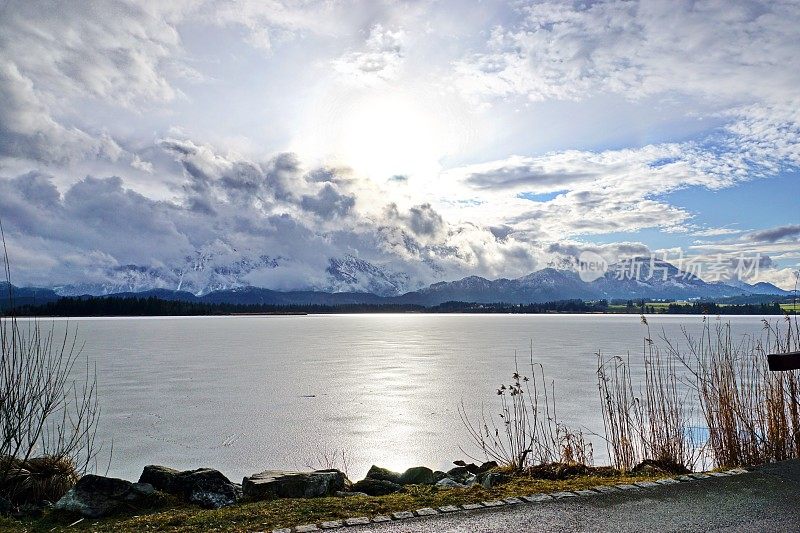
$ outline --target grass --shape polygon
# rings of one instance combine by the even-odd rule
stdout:
[[[96,520],[86,519],[70,527],[77,518],[49,511],[42,518],[19,520],[0,517],[0,530],[9,533],[23,533],[69,531],[83,531],[119,533],[150,531],[179,532],[200,532],[215,531],[236,532],[259,531],[358,516],[372,516],[422,508],[464,504],[509,497],[566,490],[579,490],[597,486],[646,480],[654,477],[643,475],[589,475],[554,481],[518,476],[503,484],[488,490],[478,486],[465,489],[442,489],[432,486],[408,486],[406,492],[379,497],[291,499],[246,503],[216,510],[206,510],[181,503],[167,496],[149,511]]]
[[[782,310],[789,312],[800,312],[800,303],[781,303],[780,306]]]

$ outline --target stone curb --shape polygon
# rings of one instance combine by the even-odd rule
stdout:
[[[629,492],[635,492],[667,485],[677,485],[701,480],[745,474],[750,472],[743,468],[736,468],[722,472],[714,472],[696,473],[660,479],[653,481],[643,481],[632,484],[620,484],[612,486],[598,486],[587,489],[572,491],[563,491],[508,498],[477,503],[469,503],[458,506],[452,505],[443,506],[436,509],[432,508],[421,508],[414,511],[401,511],[392,513],[391,516],[379,515],[371,518],[362,516],[286,528],[274,529],[271,533],[303,533],[328,530],[368,524],[404,520],[416,517],[423,517],[482,509],[497,508],[510,505],[540,503],[564,499],[595,497],[603,494]]]

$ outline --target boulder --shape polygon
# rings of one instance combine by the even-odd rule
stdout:
[[[489,471],[498,467],[498,463],[495,461],[488,461],[484,463],[479,467],[478,466],[477,472],[473,472],[473,473],[480,474]]]
[[[466,486],[452,479],[452,478],[447,477],[438,481],[434,484],[438,487],[447,488],[465,488]]]
[[[403,485],[414,484],[427,484],[431,485],[435,483],[432,469],[422,466],[418,467],[413,467],[406,470],[399,478],[398,483]]]
[[[434,482],[437,482],[448,477],[448,473],[441,471],[435,471],[434,470],[433,475]]]
[[[351,488],[352,491],[361,492],[371,496],[380,496],[398,492],[404,490],[402,485],[387,480],[366,478],[353,484]]]
[[[477,476],[477,480],[484,488],[489,489],[508,480],[508,476],[504,474],[496,472],[486,472]]]
[[[166,467],[155,465],[148,465],[144,469],[139,481],[141,483],[148,483],[157,489],[172,494],[179,495],[189,502],[197,504],[205,508],[218,508],[234,504],[240,499],[242,491],[240,486],[231,482],[227,477],[217,470],[206,468],[184,471],[180,471]]]
[[[466,471],[474,475],[476,475],[479,473],[480,467],[473,463],[467,463],[462,460],[458,460],[453,462],[457,467],[466,469]]]
[[[242,486],[244,497],[252,501],[281,498],[308,498],[332,495],[348,486],[349,482],[343,472],[335,469],[307,472],[266,471],[243,478]]]
[[[143,483],[132,483],[125,480],[94,475],[89,474],[82,477],[72,489],[56,502],[54,508],[59,510],[76,513],[89,518],[101,518],[128,509],[136,509],[139,505],[148,503],[155,492],[151,485]]]
[[[183,489],[183,495],[186,500],[205,508],[216,509],[234,504],[241,496],[241,489],[220,472],[216,470],[206,468],[184,472],[177,478]]]
[[[177,478],[181,473],[181,471],[163,466],[157,465],[146,465],[139,479],[139,483],[148,483],[158,490],[172,494],[183,494],[183,489],[178,486]]]
[[[401,474],[372,464],[365,478],[371,479],[384,480],[389,481],[393,483],[398,483],[401,476]]]
[[[459,483],[463,483],[469,478],[473,476],[466,467],[462,466],[457,467],[452,469],[447,472],[447,477],[459,482]]]

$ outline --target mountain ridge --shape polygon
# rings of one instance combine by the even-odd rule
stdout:
[[[548,267],[514,279],[500,278],[493,280],[474,275],[451,281],[436,282],[418,290],[399,293],[405,280],[353,256],[339,262],[331,261],[329,274],[339,276],[346,281],[342,286],[347,289],[352,279],[358,280],[356,286],[372,289],[378,287],[378,293],[367,290],[295,290],[283,291],[253,286],[224,287],[203,294],[160,287],[95,294],[60,293],[56,290],[31,287],[16,288],[17,301],[22,304],[45,303],[63,296],[104,296],[124,298],[146,297],[195,302],[275,305],[409,304],[433,306],[448,302],[528,304],[565,300],[642,300],[720,299],[738,296],[791,296],[794,291],[786,291],[766,282],[751,284],[738,280],[728,283],[720,281],[708,282],[667,262],[636,258],[631,261],[612,265],[604,275],[592,281],[582,281],[578,272]],[[375,275],[379,280],[371,281],[366,274]]]

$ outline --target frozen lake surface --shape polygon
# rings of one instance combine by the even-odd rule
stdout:
[[[178,468],[215,467],[234,479],[262,470],[304,468],[324,451],[345,450],[351,479],[360,479],[372,463],[395,469],[422,464],[435,468],[448,468],[452,460],[465,457],[458,446],[471,450],[457,410],[462,397],[473,412],[496,405],[495,389],[513,373],[515,349],[525,364],[532,340],[535,361],[542,363],[549,378],[555,380],[559,419],[569,425],[602,431],[595,374],[598,349],[607,355],[632,354],[632,362],[639,363],[646,330],[637,315],[369,315],[346,315],[70,319],[85,342],[84,355],[97,364],[102,414],[98,437],[108,451],[113,440],[113,458],[108,474],[136,480],[145,464],[160,464]],[[654,337],[663,329],[672,338],[681,339],[681,326],[698,333],[702,325],[702,316],[649,316]],[[761,334],[761,317],[725,317],[737,334]],[[596,457],[602,456],[604,447],[596,446]]]

